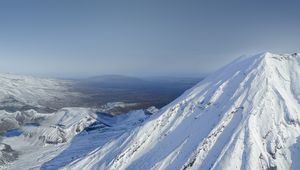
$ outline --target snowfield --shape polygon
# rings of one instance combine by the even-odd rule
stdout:
[[[130,169],[204,169],[222,169],[226,170],[241,169],[249,170],[256,169],[299,169],[300,141],[300,58],[299,54],[292,54],[280,55],[268,53],[264,53],[240,58],[211,75],[170,104],[162,109],[159,113],[153,116],[140,127],[136,128],[129,133],[109,142],[92,152],[84,158],[79,158],[68,165],[63,169],[109,169],[113,170]]]
[[[0,168],[9,169],[17,169],[21,167],[23,169],[58,169],[72,162],[77,158],[85,157],[87,155],[95,149],[116,138],[136,127],[154,113],[153,108],[149,111],[139,110],[116,116],[113,116],[106,113],[100,112],[96,109],[82,108],[63,108],[56,112],[52,113],[38,113],[34,110],[30,110],[25,112],[8,113],[2,112],[2,116],[14,122],[11,126],[10,130],[4,132],[0,145]],[[4,122],[0,122],[0,125],[5,126]]]
[[[11,111],[16,111],[32,109],[32,108],[37,109],[48,111],[52,109],[57,109],[57,106],[61,103],[65,103],[64,100],[68,98],[71,99],[80,94],[70,91],[70,87],[72,83],[69,81],[53,79],[35,78],[37,77],[19,75],[9,74],[0,74],[0,109]]]
[[[7,131],[1,141],[2,145],[7,145],[10,149],[11,154],[7,153],[3,148],[1,151],[2,155],[0,155],[0,167],[7,169],[17,169],[17,167],[22,167],[22,169],[27,169],[35,167],[52,158],[58,154],[60,150],[65,148],[67,142],[72,139],[75,135],[80,133],[84,129],[96,121],[96,116],[92,110],[83,108],[67,108],[57,111],[59,112],[48,114],[40,114],[33,110],[30,110],[26,112],[5,113],[5,119],[9,119],[13,122],[15,126],[9,129],[14,129]],[[8,154],[11,158],[9,160],[4,154]],[[3,122],[0,123],[3,127]]]
[[[276,169],[300,169],[300,54],[280,54],[263,53],[258,55],[241,57],[233,62],[212,74],[159,111],[152,107],[145,111],[139,110],[116,116],[109,115],[96,109],[82,108],[64,108],[52,113],[39,113],[33,110],[11,112],[7,111],[0,111],[0,125],[3,135],[0,146],[0,168],[5,169],[82,169],[119,170],[162,169],[177,170],[198,169],[202,170],[213,169],[231,170],[238,169],[248,170],[259,169],[271,170]],[[34,98],[23,99],[19,97],[18,101],[30,103]],[[113,105],[120,105],[120,102],[105,106],[106,109]],[[3,94],[7,93],[4,89]]]

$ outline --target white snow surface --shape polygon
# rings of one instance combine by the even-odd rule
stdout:
[[[38,78],[30,76],[17,75],[13,74],[0,74],[0,104],[1,108],[7,107],[8,108],[20,108],[28,106],[34,106],[32,107],[43,108],[45,104],[48,106],[55,103],[58,103],[65,98],[74,96],[79,94],[77,94],[69,91],[69,87],[71,84],[71,82],[63,80],[54,79]]]
[[[1,110],[1,120],[6,120],[10,123],[3,124],[6,122],[0,122],[0,125],[5,127],[10,130],[17,130],[21,134],[10,136],[3,136],[1,140],[1,145],[10,149],[8,154],[5,149],[0,149],[0,169],[28,169],[41,166],[44,162],[49,160],[58,155],[61,151],[67,147],[68,142],[70,142],[72,138],[96,121],[97,117],[92,109],[82,108],[65,108],[53,113],[38,113],[32,109],[25,112],[19,112],[9,113]],[[10,155],[10,159],[6,158]]]
[[[132,111],[128,113],[115,116],[106,113],[100,112],[97,109],[73,107],[75,108],[64,108],[52,113],[39,113],[34,110],[12,112],[0,111],[0,125],[4,130],[2,131],[3,135],[0,141],[0,169],[6,169],[10,170],[19,169],[49,169],[49,170],[61,168],[70,163],[76,159],[84,157],[99,147],[116,138],[136,127],[140,124],[154,112],[147,111],[148,115],[142,110]]]
[[[232,170],[237,169],[249,170],[258,169],[300,169],[300,58],[299,54],[279,54],[264,53],[240,58],[209,76],[194,87],[186,92],[180,97],[165,107],[158,113],[150,117],[142,126],[138,126],[101,146],[88,154],[75,160],[61,169],[104,169],[117,170],[128,169],[132,170],[145,169],[199,169],[203,170],[214,169]]]

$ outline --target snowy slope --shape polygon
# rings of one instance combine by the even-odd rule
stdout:
[[[123,134],[140,124],[153,113],[157,112],[156,108],[152,107],[147,110],[138,110],[125,114],[114,116],[107,114],[112,110],[136,104],[117,102],[104,105],[97,108],[63,107],[66,103],[67,107],[69,102],[85,95],[80,92],[76,92],[72,89],[73,81],[69,81],[54,79],[46,79],[27,76],[8,74],[0,74],[0,169],[52,169],[56,169],[65,165],[71,162],[76,158],[83,157],[94,149]]]
[[[137,126],[150,116],[150,113],[155,113],[155,109],[151,108],[147,111],[142,110],[138,110],[116,116],[101,112],[101,109],[79,108],[64,108],[52,113],[39,113],[34,110],[30,110],[22,112],[18,111],[12,113],[4,111],[0,111],[0,126],[4,129],[0,138],[0,169],[51,169],[57,169],[66,165],[78,158],[84,157],[95,149],[120,136],[121,136]]]
[[[40,168],[44,170],[49,170],[62,168],[73,162],[78,160],[83,159],[94,152],[100,147],[104,146],[105,144],[110,142],[118,138],[123,136],[127,136],[130,131],[138,126],[142,123],[151,115],[145,114],[143,110],[135,110],[137,111],[132,111],[128,113],[115,116],[113,116],[103,113],[97,113],[97,121],[87,128],[80,134],[73,138],[69,146],[53,159],[49,161],[44,163]],[[83,168],[87,169],[87,165]]]
[[[38,108],[45,109],[45,107],[54,107],[60,104],[66,98],[71,98],[79,94],[69,92],[69,87],[72,83],[67,81],[54,79],[46,79],[20,75],[8,74],[0,74],[0,108],[8,111],[17,111],[24,110],[32,108]]]
[[[240,58],[211,75],[170,104],[162,109],[159,113],[151,117],[142,127],[138,127],[131,131],[109,142],[95,150],[85,157],[77,159],[64,168],[67,169],[110,169],[114,170],[127,169],[220,169],[285,169],[299,169],[300,142],[300,54],[290,54],[280,55],[268,53],[263,53],[257,55]]]
[[[96,121],[97,116],[92,109],[80,108],[65,108],[53,113],[39,113],[33,110],[27,110],[29,111],[11,113],[4,111],[0,111],[1,118],[0,125],[3,129],[7,129],[9,131],[3,131],[0,143],[1,148],[0,149],[0,169],[6,168],[11,169],[17,169],[16,167],[27,169],[33,167],[51,159],[64,149],[67,143],[76,135]]]

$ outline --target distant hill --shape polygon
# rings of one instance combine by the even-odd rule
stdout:
[[[100,76],[96,76],[81,80],[81,84],[82,83],[85,85],[95,86],[95,88],[99,87],[103,88],[135,88],[147,85],[147,82],[144,80],[140,78],[127,76],[121,75],[102,75]]]
[[[8,111],[16,111],[34,109],[40,112],[48,112],[57,110],[63,107],[99,107],[111,102],[138,103],[132,107],[128,107],[121,111],[128,111],[132,109],[137,109],[146,108],[152,106],[161,107],[172,101],[187,89],[196,84],[199,80],[187,78],[180,78],[180,79],[169,77],[141,78],[119,75],[105,75],[92,77],[84,79],[76,80],[49,79],[30,76],[7,74],[0,74],[0,109]]]
[[[119,75],[104,75],[100,76],[96,76],[85,79],[77,80],[74,85],[75,91],[79,91],[89,98],[84,99],[89,106],[98,105],[104,104],[110,102],[140,103],[139,107],[146,108],[151,106],[155,106],[159,108],[167,104],[176,98],[180,95],[186,90],[190,88],[196,84],[204,78],[200,77],[198,78],[180,77],[149,77],[141,78]]]

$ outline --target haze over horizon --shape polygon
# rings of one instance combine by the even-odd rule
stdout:
[[[57,0],[49,1],[40,1],[32,0],[26,1],[12,0],[0,2],[0,72],[60,77],[85,77],[108,74],[118,74],[134,76],[195,75],[211,72],[244,54],[253,54],[268,51],[276,53],[290,53],[299,52],[300,36],[300,9],[300,2],[272,0],[260,1],[238,1],[234,0],[218,2],[208,1],[133,1],[61,1]]]

